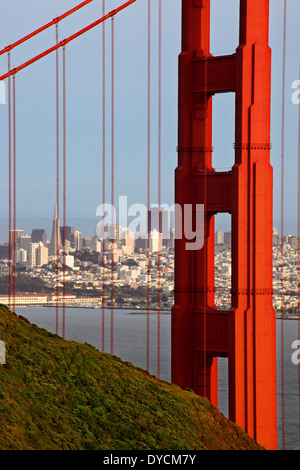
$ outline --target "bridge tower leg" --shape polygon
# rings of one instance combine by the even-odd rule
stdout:
[[[176,221],[175,262],[175,302],[172,312],[172,381],[183,388],[190,388],[200,395],[205,396],[217,407],[218,401],[217,357],[227,357],[229,364],[229,418],[243,428],[253,438],[268,449],[277,449],[276,374],[276,349],[275,312],[272,305],[272,232],[273,176],[270,161],[270,117],[271,53],[268,42],[269,20],[269,0],[240,0],[240,34],[239,45],[233,55],[215,57],[210,54],[210,0],[182,0],[182,51],[179,57],[179,97],[178,164],[175,174],[175,201],[184,211],[187,205],[193,205],[195,219],[197,204],[204,204],[204,243],[201,249],[188,248],[189,239],[185,231],[184,216]],[[216,172],[212,164],[212,101],[215,93],[234,92],[236,97],[235,116],[235,164],[229,172]],[[229,212],[232,217],[232,307],[227,311],[219,311],[214,303],[214,215],[221,212]]]

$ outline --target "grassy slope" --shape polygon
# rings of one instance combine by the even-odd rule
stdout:
[[[10,312],[6,307],[0,306],[0,340],[5,341],[7,350],[7,365],[0,365],[0,450],[15,449],[84,449],[121,450],[156,449],[175,450],[218,449],[260,449],[240,428],[229,421],[205,400],[188,391],[183,391],[177,387],[158,380],[142,370],[117,358],[100,352],[90,345],[66,341],[34,325]]]

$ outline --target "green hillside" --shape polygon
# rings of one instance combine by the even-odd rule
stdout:
[[[0,306],[0,339],[6,343],[6,364],[0,366],[0,450],[84,450],[88,449],[113,450],[159,450],[261,449],[258,445],[238,427],[229,421],[205,400],[188,391],[183,391],[177,387],[158,380],[131,364],[122,362],[119,358],[103,354],[90,345],[66,341],[32,324],[27,320],[12,313],[5,306]]]

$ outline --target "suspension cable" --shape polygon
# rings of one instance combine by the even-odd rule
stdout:
[[[298,340],[300,340],[300,102],[299,100],[298,111],[298,235],[297,247],[298,249],[298,274],[297,278],[298,286]],[[298,367],[298,407],[299,421],[298,425],[299,433],[299,446],[300,444],[300,361]],[[300,82],[300,65],[299,67],[299,84]]]
[[[103,121],[102,130],[102,189],[103,219],[102,242],[102,309],[102,352],[105,352],[105,245],[105,228],[104,224],[105,216],[105,172],[106,150],[106,101],[105,97],[106,93],[106,71],[105,62],[106,58],[105,49],[105,22],[103,22],[102,29],[102,94],[102,117]],[[102,0],[102,15],[105,16],[105,0]]]
[[[8,258],[9,262],[8,267],[8,305],[11,309],[11,304],[12,270],[12,147],[11,124],[12,119],[11,114],[11,77],[9,77],[8,84],[8,145],[9,149],[8,154],[8,169],[9,167],[8,176],[8,184],[9,192],[8,196],[9,200],[9,227],[8,231],[9,237],[9,254]],[[8,52],[8,71],[10,71],[10,52]]]
[[[12,271],[13,279],[13,311],[15,311],[16,282],[16,92],[15,79],[15,75],[13,75],[13,273]]]
[[[204,53],[204,95],[205,117],[204,145],[203,161],[204,175],[204,206],[205,228],[208,225],[206,220],[207,216],[206,206],[207,198],[207,136],[208,114],[208,91],[207,93],[208,85],[208,58],[209,48],[205,48]],[[204,288],[205,296],[204,303],[203,326],[203,342],[204,346],[203,357],[204,384],[203,385],[204,392],[204,396],[207,396],[207,363],[206,365],[207,357],[207,305],[208,301],[207,276],[208,272],[207,268],[208,252],[208,234],[204,238],[206,246],[204,244]],[[204,16],[207,12],[207,4],[205,4],[204,9]],[[209,31],[206,31],[205,37],[209,35]],[[207,27],[207,21],[205,21],[205,27]]]
[[[62,326],[63,334],[63,338],[65,338],[65,318],[66,308],[65,304],[66,300],[66,174],[67,176],[66,167],[66,49],[64,45],[63,49],[63,245],[63,306],[63,328]]]
[[[161,0],[159,0],[159,9],[158,48],[158,117],[158,184],[159,226],[159,237],[161,236],[161,241],[159,238],[158,256],[158,305],[157,328],[157,375],[160,379],[160,357],[161,327],[160,323],[161,303],[161,271],[160,273],[161,265],[161,243],[163,242],[162,229],[161,204],[161,145],[162,115],[162,44],[162,7]]]
[[[111,200],[112,208],[114,208],[114,143],[114,130],[115,132],[114,123],[114,97],[115,99],[114,86],[115,75],[114,68],[114,17],[112,17],[111,22],[111,87]],[[113,355],[114,337],[114,251],[115,245],[114,222],[114,210],[112,210],[112,217],[113,235],[112,239],[111,262],[111,355]]]
[[[84,34],[90,30],[97,26],[126,8],[138,0],[130,0],[125,3],[119,7],[113,10],[96,21],[87,26],[76,33],[61,41],[60,43],[53,46],[41,53],[24,63],[8,72],[0,77],[0,80],[3,80],[12,75],[17,73],[27,67],[50,54],[60,48]]]
[[[56,206],[55,217],[56,215],[55,224],[55,232],[56,236],[54,241],[55,245],[56,261],[56,333],[58,336],[58,327],[59,305],[59,233],[58,235],[59,227],[59,166],[60,162],[59,141],[59,103],[59,52],[57,48],[56,53]],[[58,24],[56,24],[56,42],[58,45]]]
[[[150,230],[150,158],[151,144],[150,139],[151,135],[151,126],[150,122],[151,118],[151,54],[151,13],[150,0],[148,0],[148,93],[147,116],[147,212],[148,216],[147,237],[147,370],[149,370],[150,356],[150,235],[151,237]]]
[[[284,271],[284,206],[284,174],[285,130],[285,91],[286,69],[286,37],[287,15],[287,5],[286,0],[284,0],[284,13],[283,36],[283,54],[282,77],[282,124],[281,147],[281,323],[281,381],[282,403],[282,448],[285,449],[285,409],[284,396],[285,392],[284,377]]]
[[[57,17],[43,26],[34,31],[28,35],[20,39],[14,43],[6,47],[0,51],[0,56],[7,52],[9,52],[16,47],[23,43],[42,32],[55,24],[59,23],[60,21],[69,16],[83,7],[88,4],[92,2],[94,0],[86,0],[77,6],[63,14]]]

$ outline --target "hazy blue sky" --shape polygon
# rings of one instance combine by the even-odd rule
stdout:
[[[67,159],[68,163],[67,200],[67,212],[70,217],[96,218],[96,209],[102,200],[102,30],[99,26],[67,46]],[[147,133],[147,0],[139,0],[127,10],[120,13],[115,20],[116,42],[116,82],[115,113],[116,117],[115,180],[116,195],[127,195],[129,203],[146,203]],[[17,98],[17,214],[19,219],[38,217],[52,218],[56,195],[55,82],[55,53],[19,73],[16,78]],[[163,0],[163,107],[162,198],[164,203],[173,204],[174,172],[177,159],[177,65],[180,48],[180,26],[181,0]],[[292,102],[292,83],[299,75],[300,28],[300,0],[288,0],[288,30],[287,45],[285,178],[286,182],[286,233],[296,229],[297,199],[297,178],[298,108]],[[283,0],[270,0],[270,45],[272,49],[272,144],[271,161],[274,168],[274,220],[279,229],[280,211],[281,111],[282,44],[283,24]],[[11,43],[79,3],[81,1],[0,0],[1,15],[0,48]],[[238,43],[238,0],[212,0],[212,27],[211,50],[213,54],[233,53]],[[215,97],[214,102],[214,160],[216,167],[229,167],[233,161],[234,123],[233,118],[234,94]],[[152,0],[152,106],[151,174],[152,186],[151,203],[157,203],[157,35],[158,1]],[[0,218],[7,218],[7,205],[7,106],[0,104],[0,145],[1,151]],[[102,10],[102,0],[94,0],[91,4],[60,23],[60,40],[100,17]],[[54,44],[56,29],[52,28],[12,52],[12,66],[16,66]],[[107,201],[110,197],[110,20],[107,25]],[[122,0],[106,0],[107,12],[121,4]],[[0,62],[0,74],[7,71],[7,57],[2,55]]]

